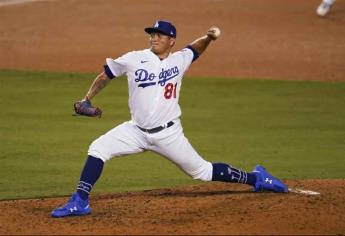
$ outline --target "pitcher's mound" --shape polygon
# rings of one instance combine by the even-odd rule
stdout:
[[[84,217],[51,218],[50,213],[53,209],[65,203],[69,198],[4,201],[0,202],[0,234],[150,234],[273,234],[316,234],[320,235],[329,234],[345,234],[345,228],[345,179],[339,180],[315,180],[287,181],[289,188],[304,190],[321,193],[317,195],[298,193],[279,194],[266,192],[262,193],[253,193],[250,187],[234,184],[212,183],[168,189],[151,190],[138,192],[130,192],[107,195],[94,196],[91,198],[92,214]]]

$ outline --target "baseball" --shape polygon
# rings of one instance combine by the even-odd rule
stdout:
[[[208,32],[208,35],[214,40],[218,38],[220,36],[221,32],[219,28],[215,26],[214,26],[210,28]]]

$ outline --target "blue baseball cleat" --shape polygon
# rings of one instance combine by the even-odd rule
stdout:
[[[60,217],[73,216],[79,216],[86,215],[91,213],[91,209],[89,205],[89,201],[87,200],[83,200],[79,197],[78,193],[74,193],[70,199],[67,204],[52,211],[51,216],[56,218]]]
[[[274,192],[283,193],[287,193],[288,189],[286,185],[281,181],[277,178],[268,173],[265,168],[259,165],[258,165],[254,168],[253,172],[256,176],[257,179],[254,188],[254,192],[258,192],[264,190],[269,190]]]

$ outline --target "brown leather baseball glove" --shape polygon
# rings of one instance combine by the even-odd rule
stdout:
[[[97,107],[93,107],[90,100],[81,100],[83,101],[78,101],[74,103],[74,109],[76,114],[85,116],[94,117],[98,117],[100,118],[102,114],[102,110],[101,109]]]

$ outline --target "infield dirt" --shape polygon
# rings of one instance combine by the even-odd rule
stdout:
[[[345,233],[344,216],[345,180],[306,180],[304,181],[286,181],[290,188],[297,188],[317,191],[321,195],[307,195],[291,193],[286,194],[266,193],[253,193],[250,187],[246,186],[233,184],[213,183],[170,189],[164,189],[96,196],[91,198],[92,214],[84,217],[73,217],[56,219],[50,217],[51,210],[66,202],[68,198],[4,201],[0,202],[0,234],[45,234],[49,235],[86,234],[144,234],[148,235],[161,234],[204,234],[208,235],[219,234],[243,234],[248,235],[252,234],[267,235],[277,234],[296,235],[314,234],[319,235],[340,235]]]
[[[133,0],[119,0],[115,1],[99,0],[95,1],[87,0],[49,0],[0,7],[0,68],[41,70],[46,71],[101,72],[106,57],[115,58],[129,51],[148,48],[148,35],[144,33],[144,28],[151,25],[158,19],[169,19],[177,26],[177,39],[176,50],[181,48],[206,32],[211,25],[218,25],[222,31],[222,35],[190,69],[186,76],[230,77],[297,80],[345,80],[345,26],[345,0],[337,0],[329,16],[322,18],[315,15],[315,10],[320,0],[254,0],[196,0],[174,1],[145,0],[140,2]]]
[[[231,77],[269,79],[345,81],[345,0],[337,0],[329,16],[321,18],[314,14],[319,0],[302,1],[298,0],[247,0],[237,1],[233,0],[215,1],[206,0],[164,1],[153,0],[137,1],[93,1],[89,0],[79,1],[66,0],[28,3],[0,7],[0,68],[50,71],[101,72],[105,57],[116,57],[128,51],[148,47],[148,39],[143,30],[145,26],[151,25],[158,18],[168,19],[174,22],[178,30],[177,49],[205,33],[209,26],[216,24],[222,29],[222,36],[191,68],[187,76]],[[289,234],[345,234],[345,179],[337,180],[287,180],[289,187],[317,191],[320,195],[311,196],[299,194],[252,193],[249,187],[231,184],[211,183],[194,186],[97,196],[90,198],[94,213],[90,216],[55,219],[50,217],[51,210],[64,203],[68,198],[0,201],[0,234]]]

